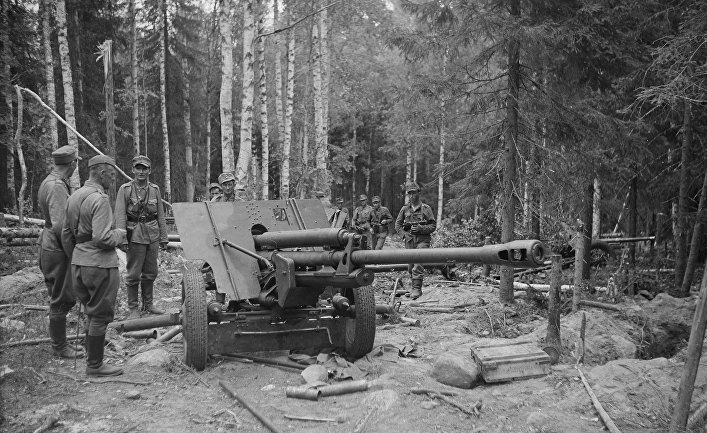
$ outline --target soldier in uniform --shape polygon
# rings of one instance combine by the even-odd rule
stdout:
[[[86,351],[87,351],[86,372],[87,376],[113,376],[122,374],[123,370],[103,363],[106,327],[114,318],[114,308],[120,281],[118,266],[118,258],[115,248],[126,242],[126,230],[115,227],[113,213],[105,190],[115,182],[116,170],[114,161],[111,157],[100,155],[92,158],[88,162],[89,178],[82,187],[69,197],[66,210],[66,216],[62,233],[62,245],[68,256],[72,257],[71,262],[72,283],[77,297],[83,305],[87,314]]]
[[[41,184],[38,193],[38,200],[45,222],[44,228],[40,237],[39,266],[43,274],[50,298],[49,315],[49,334],[54,354],[64,358],[77,358],[83,356],[83,352],[68,344],[66,340],[66,316],[76,303],[76,298],[71,284],[70,265],[70,257],[66,255],[62,247],[61,236],[66,210],[66,204],[70,195],[69,178],[77,167],[78,151],[71,146],[63,146],[52,153],[54,168]]]
[[[347,208],[343,207],[344,199],[340,197],[336,199],[336,208],[333,213],[329,220],[330,226],[335,227],[348,228],[350,221],[348,210]]]
[[[376,250],[382,250],[388,234],[389,226],[394,220],[388,208],[381,206],[381,200],[379,196],[374,196],[372,199],[373,210],[372,211],[371,225],[373,230],[373,248]]]
[[[218,180],[222,190],[222,193],[217,195],[210,201],[215,202],[225,202],[244,201],[242,194],[246,188],[239,184],[239,193],[236,192],[236,180],[234,175],[228,171],[219,175]]]
[[[214,197],[222,193],[221,186],[217,183],[210,183],[209,187],[208,188],[209,197],[207,201],[212,201]]]
[[[367,250],[372,248],[372,243],[371,216],[373,209],[367,202],[368,198],[364,193],[359,196],[359,201],[360,205],[355,208],[353,214],[352,226],[350,227],[356,232],[365,236],[367,245],[366,246]]]
[[[163,314],[163,311],[155,307],[153,299],[154,282],[158,272],[158,250],[164,248],[168,242],[165,216],[159,187],[147,180],[151,170],[151,161],[147,156],[139,155],[133,158],[133,180],[122,185],[117,192],[115,208],[116,227],[127,231],[128,235],[125,243],[119,247],[127,254],[127,267],[126,284],[129,313],[128,318],[132,319],[140,317],[138,306],[138,293],[141,286],[142,310],[152,314]]]
[[[410,182],[406,184],[406,194],[409,195],[409,204],[402,207],[395,222],[395,230],[404,237],[406,249],[411,249],[430,248],[431,235],[436,229],[436,221],[431,208],[420,200],[420,189],[416,182]],[[411,299],[418,299],[422,294],[422,289],[424,273],[424,267],[419,264],[407,266],[411,276],[412,288]]]

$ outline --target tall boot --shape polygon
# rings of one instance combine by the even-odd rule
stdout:
[[[63,358],[74,359],[83,357],[83,352],[80,352],[73,347],[67,344],[66,337],[66,318],[50,318],[49,323],[49,334],[52,341],[52,346],[53,354]]]
[[[136,319],[140,317],[138,306],[138,283],[133,285],[126,285],[127,297],[129,313],[128,314],[127,319]]]
[[[416,278],[411,280],[412,284],[412,291],[410,295],[410,298],[414,300],[415,299],[419,298],[422,294],[422,288],[423,280],[420,278]]]
[[[86,338],[87,355],[86,366],[86,376],[96,376],[100,377],[107,376],[115,376],[123,374],[123,370],[118,367],[111,366],[103,362],[105,338],[105,334],[96,336],[87,335]]]
[[[165,312],[155,307],[153,303],[153,291],[154,281],[146,280],[141,281],[142,290],[143,310],[151,314],[164,314]]]

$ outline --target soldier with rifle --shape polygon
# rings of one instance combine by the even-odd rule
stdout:
[[[54,355],[64,358],[75,358],[82,357],[83,353],[76,347],[68,344],[66,340],[66,316],[76,303],[76,299],[71,282],[70,265],[71,257],[67,255],[62,247],[61,234],[63,228],[66,211],[66,204],[70,195],[69,178],[77,167],[78,153],[76,149],[68,145],[55,150],[52,154],[54,165],[52,172],[41,183],[38,193],[38,202],[45,221],[44,228],[40,236],[39,266],[43,274],[50,298],[49,313],[49,334]]]
[[[87,354],[86,375],[91,376],[113,376],[123,374],[123,369],[103,363],[106,327],[114,318],[114,311],[120,280],[118,268],[118,257],[115,249],[126,242],[126,229],[116,228],[108,196],[105,191],[115,183],[116,167],[113,158],[103,155],[92,157],[88,162],[89,178],[84,185],[69,197],[66,210],[66,217],[62,233],[62,245],[66,253],[71,259],[72,284],[77,297],[84,306],[87,316],[86,348]]]
[[[351,229],[360,234],[364,235],[366,240],[366,249],[372,249],[372,238],[371,221],[373,208],[367,204],[368,196],[362,193],[359,197],[359,201],[360,205],[355,208],[353,214]]]
[[[119,247],[127,256],[127,265],[126,286],[129,312],[128,319],[134,319],[140,316],[138,308],[138,291],[142,289],[142,311],[152,314],[161,314],[165,312],[154,306],[154,284],[158,271],[158,251],[166,247],[168,240],[165,216],[159,187],[147,180],[151,170],[151,161],[147,156],[139,155],[133,158],[133,180],[122,185],[118,190],[115,205],[116,227],[127,230],[127,241]]]
[[[373,249],[378,250],[382,250],[389,232],[389,224],[393,222],[394,220],[388,208],[381,205],[381,200],[379,196],[374,196],[372,199],[373,208],[372,213],[371,224],[373,232]]]
[[[416,182],[407,182],[405,189],[406,193],[409,197],[409,203],[401,208],[395,222],[395,229],[404,238],[406,249],[412,249],[429,248],[431,241],[431,235],[436,229],[436,221],[431,208],[420,200],[420,189]],[[424,272],[424,267],[418,263],[413,265],[408,265],[408,269],[411,276],[412,286],[411,299],[417,299],[422,295],[422,291]]]

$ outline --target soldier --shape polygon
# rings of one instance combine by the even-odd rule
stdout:
[[[406,194],[410,196],[409,204],[402,207],[395,222],[395,230],[404,237],[406,249],[411,249],[430,248],[431,235],[436,229],[436,221],[431,208],[420,200],[420,187],[414,182],[410,182],[406,184]],[[422,289],[424,273],[424,267],[419,264],[407,266],[411,276],[412,288],[411,299],[418,299],[422,294]]]
[[[364,235],[366,240],[366,249],[372,249],[371,216],[373,208],[367,204],[367,197],[364,193],[359,196],[359,201],[360,205],[354,209],[353,216],[352,229],[358,233]]]
[[[372,199],[373,208],[372,213],[371,224],[373,232],[373,240],[374,238],[373,246],[375,250],[382,250],[388,234],[389,226],[394,220],[388,208],[381,206],[381,200],[379,196],[374,196]]]
[[[207,201],[211,201],[214,197],[222,193],[221,186],[217,183],[210,183],[209,187],[208,188],[209,196]]]
[[[236,182],[235,177],[232,173],[226,172],[219,175],[218,180],[219,183],[223,192],[215,197],[210,201],[215,202],[224,202],[243,201],[244,199],[239,192],[238,195],[235,190]],[[245,190],[244,186],[239,184],[239,191],[243,191]]]
[[[116,227],[127,231],[128,235],[125,243],[118,248],[127,253],[127,264],[126,285],[129,311],[128,319],[139,318],[138,301],[138,293],[141,286],[142,310],[151,314],[163,314],[164,312],[154,306],[153,297],[154,282],[158,272],[158,250],[165,247],[168,241],[164,211],[159,187],[147,180],[151,170],[151,161],[147,156],[139,155],[133,158],[133,180],[122,185],[117,192],[115,208]]]
[[[115,181],[116,170],[114,161],[111,157],[101,155],[91,158],[88,163],[89,178],[82,187],[68,198],[65,223],[62,232],[62,245],[68,256],[72,257],[71,262],[72,283],[77,297],[83,305],[87,314],[86,350],[87,350],[86,372],[87,376],[113,376],[122,374],[124,370],[103,363],[106,327],[114,318],[114,308],[120,281],[118,266],[118,257],[114,248],[126,243],[126,230],[114,227],[114,219],[108,196],[105,192]]]
[[[71,284],[70,259],[62,248],[61,236],[65,215],[67,201],[70,195],[69,179],[77,166],[78,154],[77,150],[70,146],[63,146],[52,153],[54,168],[41,184],[38,193],[38,202],[45,220],[44,228],[40,237],[39,266],[43,274],[50,298],[49,313],[49,335],[51,339],[53,354],[65,358],[77,358],[83,356],[83,352],[67,344],[66,337],[66,316],[76,303],[76,298]]]
[[[333,213],[329,220],[330,226],[335,227],[348,228],[350,220],[348,212],[348,208],[343,207],[344,199],[340,197],[336,199],[336,208]]]

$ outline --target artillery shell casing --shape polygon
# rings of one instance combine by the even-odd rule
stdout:
[[[319,390],[314,388],[294,387],[286,387],[286,397],[317,401],[321,394]]]
[[[367,380],[360,380],[356,381],[348,382],[337,384],[324,386],[319,388],[322,396],[329,396],[345,394],[358,392],[367,390],[369,386]]]

